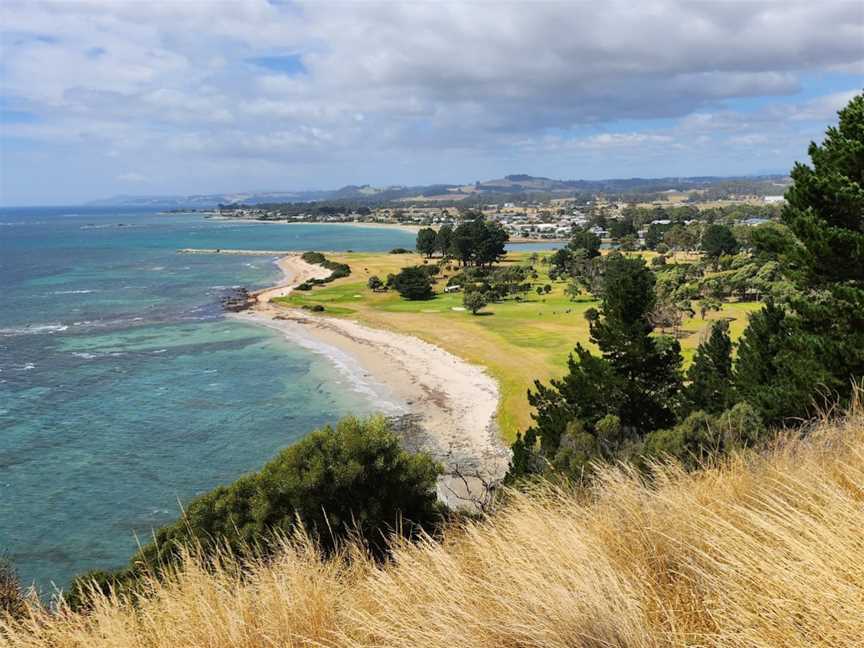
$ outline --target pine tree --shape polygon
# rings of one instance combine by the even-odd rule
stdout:
[[[685,400],[690,410],[701,410],[711,413],[720,413],[732,404],[732,342],[728,333],[728,324],[724,319],[714,323],[708,338],[700,343],[695,355],[693,363],[687,371],[688,385],[685,390]]]
[[[655,304],[654,278],[642,259],[613,254],[607,260],[599,317],[589,320],[591,339],[600,348],[601,356],[594,355],[580,344],[568,360],[568,374],[545,385],[536,380],[534,390],[529,393],[529,403],[535,408],[534,423],[516,449],[520,454],[513,468],[523,468],[531,463],[526,459],[527,441],[539,439],[539,452],[559,467],[566,465],[583,467],[592,458],[612,459],[627,444],[640,438],[647,432],[674,424],[681,384],[680,363],[680,346],[676,340],[653,337],[649,315]],[[615,434],[609,434],[610,426],[599,424],[603,420],[610,421],[609,416],[615,417]]]
[[[754,317],[742,341],[736,373],[740,393],[759,409],[767,422],[812,414],[812,405],[824,397],[846,401],[850,397],[853,381],[864,379],[864,95],[857,95],[839,114],[839,126],[828,128],[822,145],[811,143],[809,151],[813,167],[797,163],[791,173],[794,183],[787,193],[782,219],[802,244],[790,251],[784,270],[794,283],[795,293],[790,300],[791,310],[787,315],[773,307]]]

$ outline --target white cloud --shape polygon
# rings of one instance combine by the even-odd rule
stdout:
[[[266,0],[240,0],[211,2],[90,0],[62,3],[33,0],[8,0],[0,5],[0,79],[7,104],[37,117],[31,123],[3,125],[3,136],[73,147],[95,141],[129,165],[144,151],[172,150],[178,168],[206,155],[302,167],[304,160],[330,154],[336,162],[377,157],[397,168],[411,168],[421,151],[458,151],[464,168],[477,163],[476,156],[504,159],[521,151],[555,151],[556,155],[697,149],[729,144],[730,150],[790,138],[799,146],[811,123],[828,121],[854,91],[839,92],[793,105],[788,102],[809,76],[828,71],[852,73],[864,62],[864,9],[859,2],[710,3],[662,0],[656,2],[392,3],[273,3]],[[305,73],[266,71],[247,62],[260,57],[300,53]],[[776,98],[778,104],[744,112],[730,108],[738,98]],[[664,120],[664,127],[631,127],[631,121]]]

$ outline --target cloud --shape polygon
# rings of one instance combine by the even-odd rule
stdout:
[[[4,108],[36,116],[32,122],[3,125],[3,135],[48,146],[52,139],[70,148],[97,141],[130,165],[145,152],[171,150],[179,167],[208,156],[299,167],[312,155],[319,161],[328,150],[337,165],[370,158],[388,160],[396,172],[429,155],[457,155],[466,170],[480,156],[504,160],[520,151],[554,151],[561,156],[605,152],[694,150],[711,142],[736,150],[762,136],[766,144],[794,134],[794,144],[813,134],[809,122],[824,124],[855,90],[834,87],[807,101],[791,101],[818,74],[853,74],[864,62],[864,10],[859,2],[712,3],[660,0],[656,2],[390,3],[367,2],[286,4],[257,0],[199,2],[84,0],[72,3],[8,0],[0,5],[0,77]],[[741,110],[737,101],[760,99],[759,108]]]

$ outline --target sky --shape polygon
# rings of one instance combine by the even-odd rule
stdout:
[[[5,0],[0,5],[0,205],[72,204],[115,195],[161,195],[335,188],[348,184],[388,185],[475,182],[518,172],[564,179],[785,173],[836,118],[836,111],[864,86],[864,1],[721,2],[646,0],[623,2],[290,2],[271,0],[72,0],[52,2]]]

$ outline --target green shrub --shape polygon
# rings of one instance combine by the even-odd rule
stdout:
[[[347,276],[351,274],[350,266],[346,264],[334,262],[327,259],[322,253],[312,251],[302,253],[301,258],[308,263],[322,266],[327,269],[331,270],[331,274],[324,278],[314,278],[308,280],[296,288],[299,290],[310,290],[316,285],[322,285]]]
[[[273,533],[291,534],[299,524],[329,553],[349,536],[362,539],[375,555],[384,554],[387,534],[398,533],[410,537],[422,529],[433,530],[442,515],[435,493],[436,480],[442,469],[428,455],[405,453],[383,416],[363,420],[351,417],[341,420],[335,428],[328,426],[315,431],[279,453],[258,472],[247,474],[229,485],[220,486],[188,503],[182,518],[156,531],[153,542],[142,547],[133,557],[129,567],[115,572],[92,572],[76,579],[66,599],[70,605],[86,607],[91,580],[104,592],[109,587],[132,588],[143,573],[159,574],[165,567],[177,563],[182,547],[197,546],[207,555],[220,546],[241,555],[252,549],[266,554]]]

